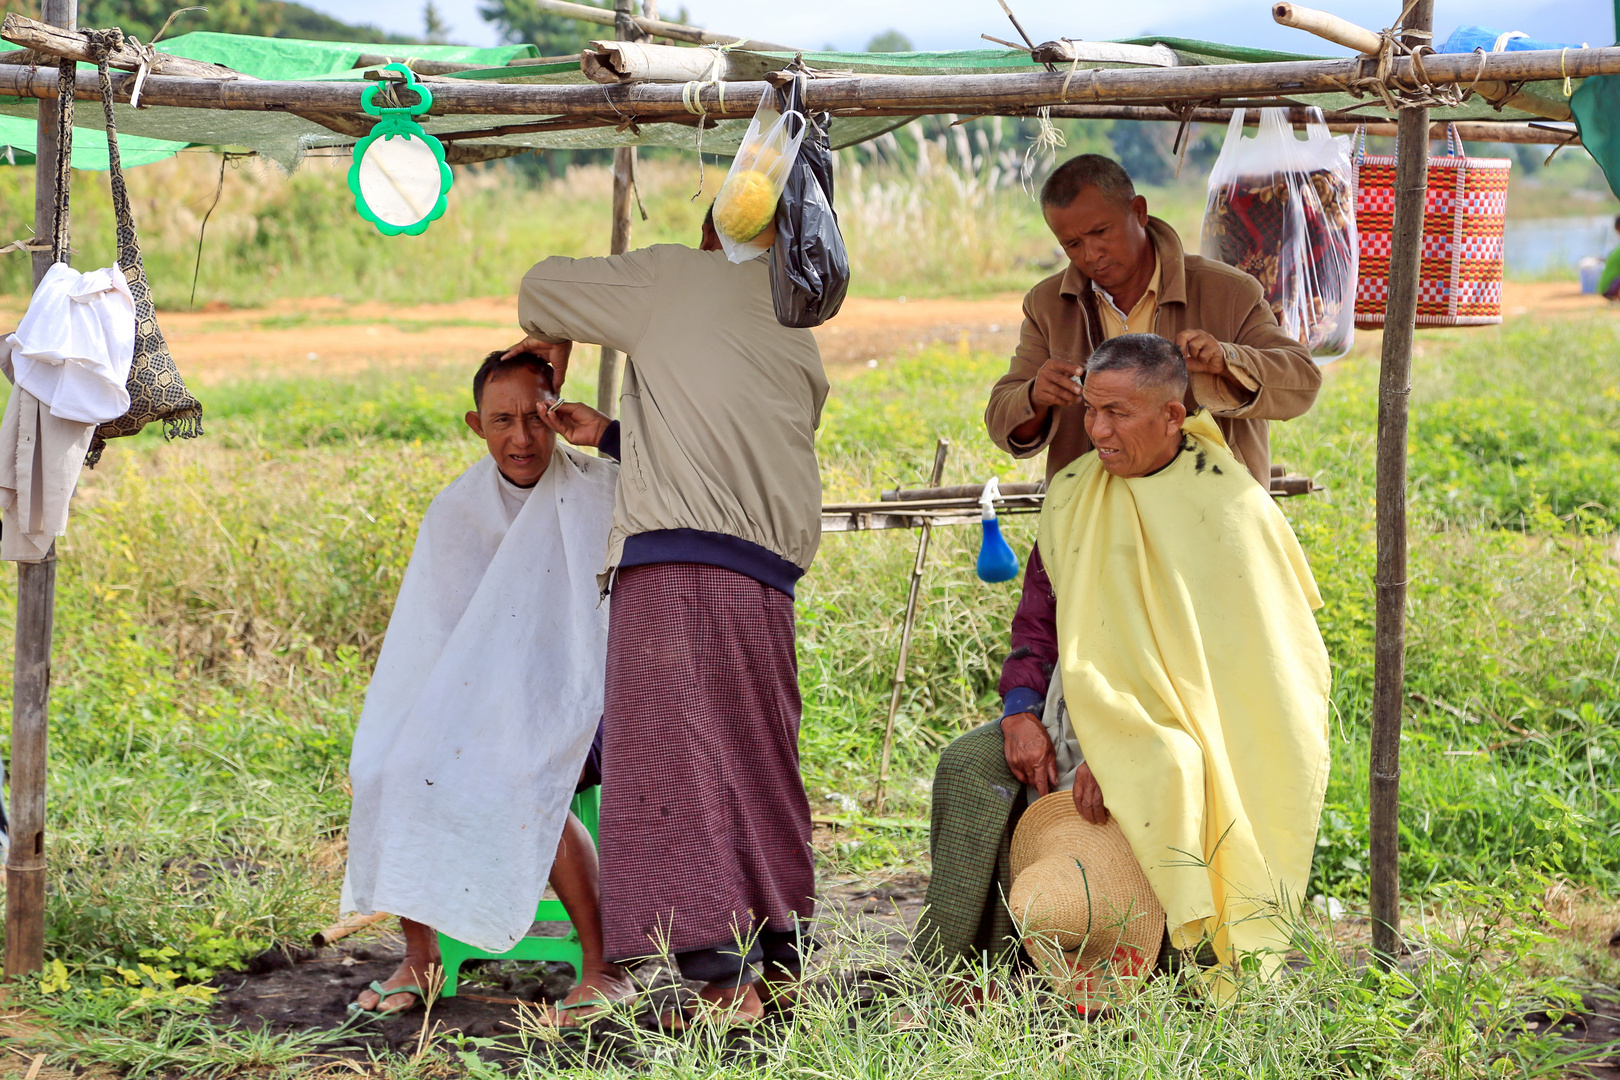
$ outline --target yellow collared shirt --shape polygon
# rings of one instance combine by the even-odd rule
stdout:
[[[1112,338],[1128,333],[1152,333],[1161,281],[1161,265],[1156,254],[1154,270],[1147,289],[1128,314],[1120,311],[1107,291],[1092,280],[1091,286],[1099,302],[1098,308],[1101,318],[1105,338]]]

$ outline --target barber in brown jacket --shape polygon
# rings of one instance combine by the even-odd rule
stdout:
[[[1182,347],[1191,379],[1186,406],[1210,410],[1232,451],[1262,485],[1269,486],[1269,421],[1299,417],[1313,405],[1322,377],[1304,345],[1286,336],[1266,303],[1259,282],[1240,270],[1184,252],[1180,238],[1166,222],[1148,216],[1146,203],[1121,165],[1101,155],[1080,155],[1063,164],[1046,180],[1041,198],[1045,220],[1070,260],[1068,268],[1040,282],[1025,296],[1022,334],[1009,371],[992,389],[985,417],[992,441],[1018,458],[1048,450],[1046,477],[1092,448],[1083,426],[1080,385],[1074,380],[1095,347],[1104,340],[1126,333],[1157,333]]]

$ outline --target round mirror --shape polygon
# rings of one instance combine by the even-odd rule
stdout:
[[[444,194],[440,159],[424,140],[406,134],[376,140],[367,147],[359,163],[359,193],[380,223],[403,228],[428,219]]]

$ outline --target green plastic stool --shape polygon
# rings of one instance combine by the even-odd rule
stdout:
[[[499,953],[483,950],[440,933],[438,939],[444,975],[444,984],[439,996],[447,998],[457,996],[460,965],[471,959],[542,961],[565,961],[574,967],[577,978],[582,976],[582,950],[577,932],[573,930],[565,908],[559,900],[540,900],[535,918],[536,922],[569,924],[570,931],[562,937],[525,936],[509,951]],[[571,812],[580,819],[595,842],[597,838],[600,809],[600,787],[596,786],[576,795],[570,806]]]

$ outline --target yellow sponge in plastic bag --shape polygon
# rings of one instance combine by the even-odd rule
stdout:
[[[743,243],[753,239],[773,220],[777,202],[777,189],[765,172],[750,169],[738,172],[727,179],[719,194],[714,207],[714,222],[717,231],[736,242]]]

